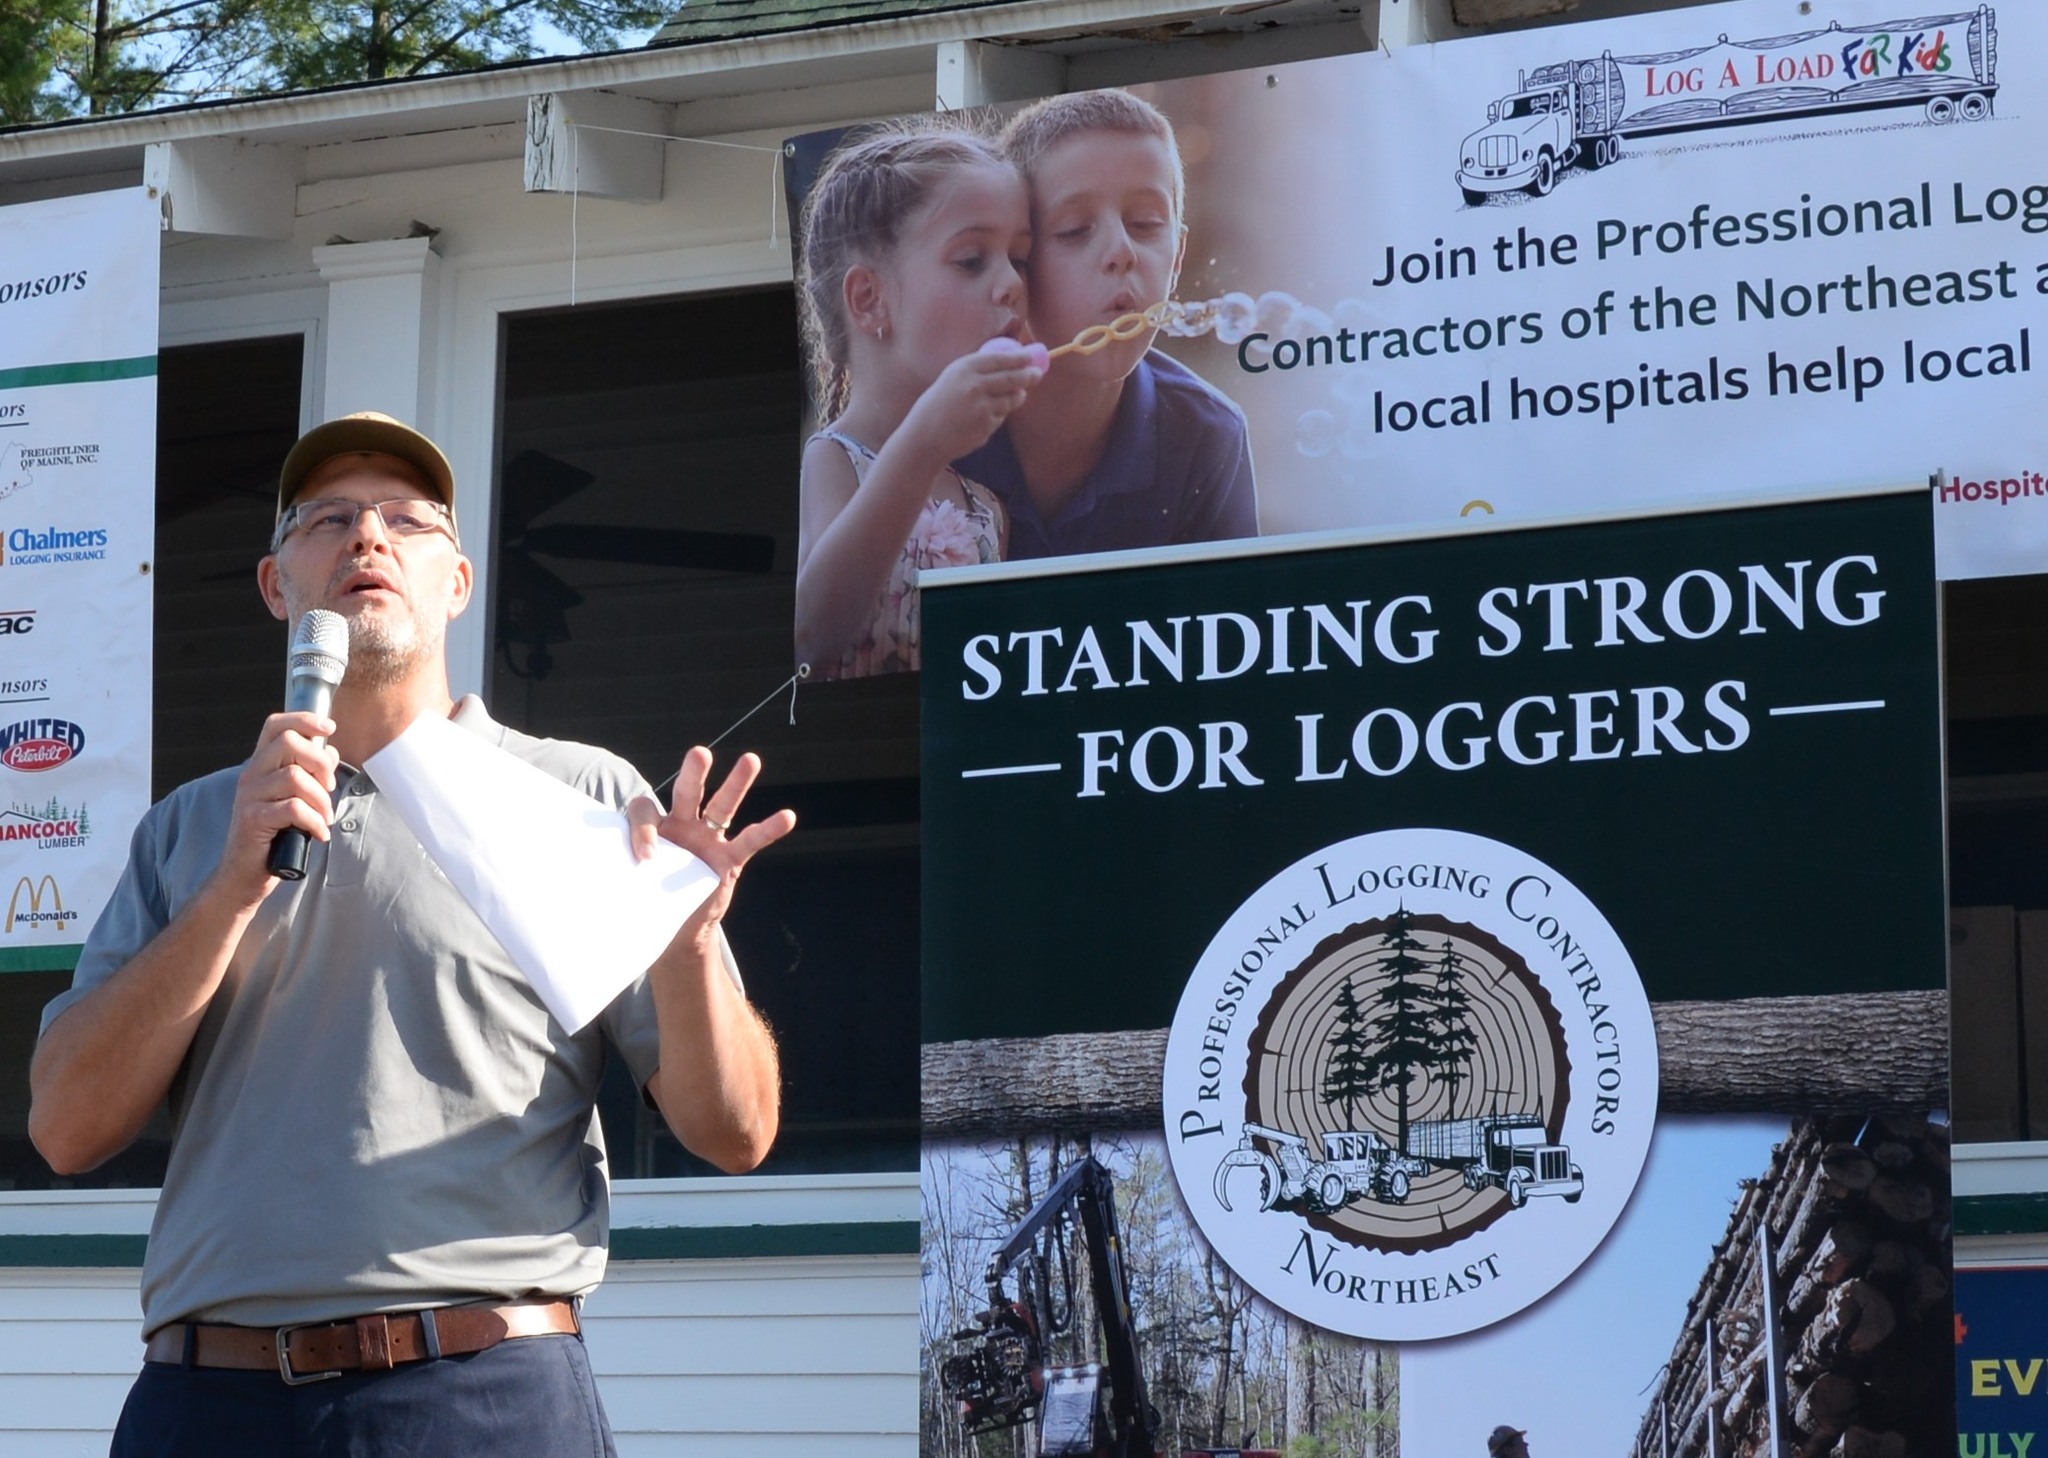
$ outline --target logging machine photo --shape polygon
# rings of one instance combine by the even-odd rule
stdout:
[[[986,1273],[989,1304],[971,1327],[954,1333],[955,1351],[940,1364],[941,1389],[955,1402],[969,1437],[1038,1423],[1036,1458],[1164,1458],[1156,1446],[1162,1419],[1147,1397],[1110,1171],[1090,1155],[1064,1173],[990,1258]],[[1087,1260],[1088,1293],[1099,1329],[1098,1360],[1056,1364],[1049,1359],[1056,1349],[1082,1349],[1070,1246],[1077,1224]],[[1276,1448],[1182,1448],[1179,1458],[1281,1458]],[[1014,1271],[1015,1295],[1007,1287]]]

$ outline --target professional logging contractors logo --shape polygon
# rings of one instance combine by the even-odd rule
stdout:
[[[32,930],[46,929],[67,933],[80,916],[76,909],[66,909],[58,882],[51,874],[36,876],[21,876],[16,880],[8,902],[4,931],[11,934],[19,929]]]
[[[1556,870],[1504,843],[1461,832],[1416,828],[1365,835],[1325,848],[1286,869],[1237,909],[1204,953],[1184,994],[1170,1036],[1163,1080],[1167,1139],[1179,1188],[1204,1236],[1241,1279],[1279,1306],[1322,1327],[1380,1340],[1430,1339],[1486,1327],[1540,1300],[1586,1261],[1622,1213],[1647,1155],[1657,1098],[1656,1042],[1647,999],[1626,949],[1597,908]]]
[[[23,719],[0,727],[0,765],[19,772],[34,773],[54,769],[76,757],[84,748],[86,737],[81,727],[67,720],[52,718]]]

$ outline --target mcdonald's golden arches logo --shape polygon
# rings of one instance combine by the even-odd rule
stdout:
[[[74,910],[65,910],[61,891],[53,875],[45,874],[37,878],[23,876],[18,879],[9,898],[4,930],[11,934],[20,924],[32,927],[49,925],[60,931],[66,931],[79,914]]]

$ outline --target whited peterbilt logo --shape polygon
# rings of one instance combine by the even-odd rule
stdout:
[[[1508,845],[1460,832],[1414,829],[1361,836],[1303,858],[1244,903],[1210,944],[1186,990],[1169,1041],[1164,1080],[1168,1142],[1182,1194],[1204,1236],[1241,1278],[1281,1307],[1325,1327],[1389,1341],[1446,1336],[1492,1324],[1540,1299],[1580,1266],[1621,1214],[1646,1157],[1656,1101],[1656,1053],[1647,1000],[1626,950],[1598,910],[1557,871]]]

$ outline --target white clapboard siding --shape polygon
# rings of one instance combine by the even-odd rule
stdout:
[[[906,1458],[915,1451],[918,1263],[907,1254],[613,1261],[607,1281],[586,1303],[587,1338],[602,1395],[624,1458],[794,1458],[828,1452],[839,1458]],[[140,1358],[139,1270],[126,1268],[0,1266],[0,1453],[9,1458],[101,1456]],[[916,1175],[907,1173],[782,1179],[632,1182],[614,1191],[614,1226],[685,1232],[705,1228],[903,1226],[916,1220]],[[0,1237],[135,1236],[148,1231],[154,1192],[0,1193]]]
[[[104,1456],[111,1430],[141,1359],[138,1270],[132,1269],[29,1269],[0,1269],[0,1452],[11,1458],[40,1458],[44,1455],[91,1453]]]
[[[914,1451],[917,1396],[917,1260],[908,1256],[615,1263],[606,1284],[586,1303],[587,1339],[609,1417],[622,1443],[688,1433],[727,1453],[766,1456],[795,1450],[853,1452],[841,1439],[866,1438],[874,1451],[905,1455]]]

